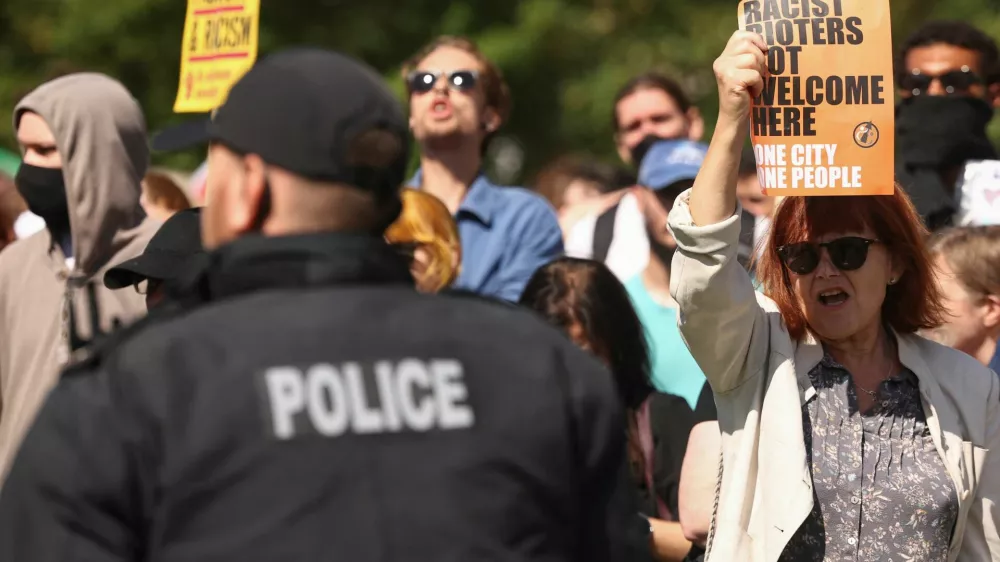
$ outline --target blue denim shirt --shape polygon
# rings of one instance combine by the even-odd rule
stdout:
[[[546,200],[523,188],[496,186],[482,173],[472,184],[455,217],[462,247],[461,273],[452,288],[517,302],[530,278],[537,269],[563,254],[562,234],[555,212]],[[419,170],[409,183],[416,188],[420,187],[421,175]]]

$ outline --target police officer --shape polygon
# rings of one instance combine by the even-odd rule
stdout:
[[[98,361],[88,361],[64,374],[31,430],[0,496],[0,561],[317,561],[619,560],[618,522],[634,522],[637,515],[614,509],[611,499],[624,452],[621,414],[610,375],[593,360],[528,312],[472,298],[417,294],[405,260],[382,240],[381,231],[399,214],[399,192],[408,159],[407,124],[398,103],[373,71],[342,55],[318,50],[293,50],[265,58],[238,82],[212,124],[207,205],[202,212],[202,239],[211,253],[190,287],[200,301],[132,330]]]

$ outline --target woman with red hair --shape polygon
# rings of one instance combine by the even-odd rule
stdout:
[[[678,246],[673,265],[672,293],[677,301],[682,334],[713,387],[722,434],[720,489],[707,560],[752,562],[853,560],[974,561],[1000,560],[1000,507],[1000,384],[993,373],[967,355],[920,338],[915,332],[939,325],[944,314],[925,242],[926,232],[909,199],[899,187],[892,196],[785,198],[775,213],[771,236],[756,270],[764,292],[758,296],[746,271],[736,262],[741,219],[735,190],[741,150],[749,125],[749,104],[762,90],[768,48],[759,35],[737,31],[715,65],[721,108],[712,143],[693,188],[678,198],[668,221]]]

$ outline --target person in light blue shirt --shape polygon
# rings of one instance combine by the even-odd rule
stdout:
[[[643,198],[643,210],[650,247],[650,256],[646,268],[638,275],[626,280],[625,284],[636,310],[646,329],[652,360],[652,379],[658,390],[683,397],[693,409],[697,407],[699,397],[706,383],[706,378],[690,353],[680,334],[677,324],[677,307],[669,292],[671,260],[677,245],[666,227],[666,217],[677,196],[692,185],[707,149],[704,144],[685,140],[677,141],[649,138],[638,147],[636,161],[641,161],[638,182],[649,190]]]
[[[518,300],[532,274],[540,267],[563,253],[563,238],[554,209],[540,196],[520,188],[496,186],[482,172],[482,157],[485,145],[506,119],[510,106],[509,91],[498,68],[479,51],[475,44],[465,38],[441,37],[432,42],[404,65],[403,72],[409,95],[410,127],[421,149],[420,169],[409,184],[437,196],[455,216],[462,245],[461,270],[453,288],[511,301]]]

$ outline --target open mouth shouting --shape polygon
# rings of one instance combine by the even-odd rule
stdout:
[[[451,102],[446,98],[439,98],[434,100],[430,107],[431,111],[431,116],[436,119],[446,119],[450,117],[453,111]]]
[[[821,291],[818,295],[817,299],[823,307],[836,308],[841,306],[849,300],[850,296],[846,291],[840,288],[832,288]]]

